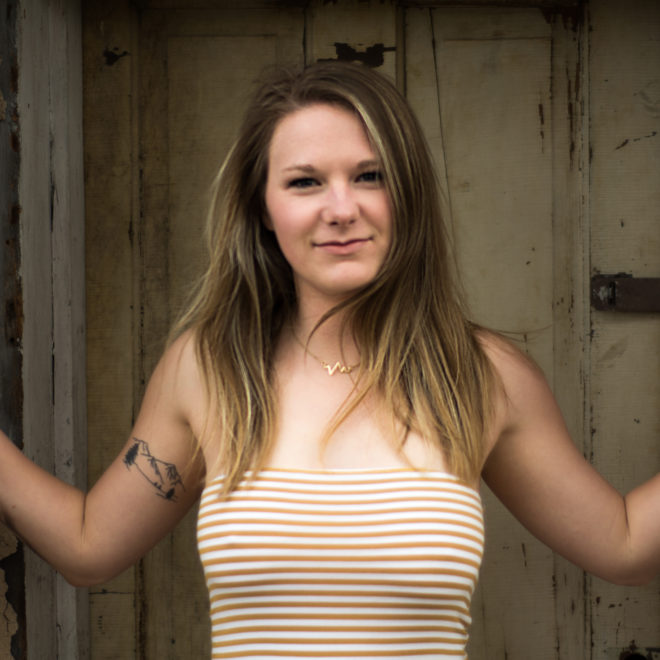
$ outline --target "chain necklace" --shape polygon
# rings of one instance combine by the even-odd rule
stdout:
[[[350,374],[353,370],[359,366],[359,362],[353,365],[343,365],[341,362],[337,361],[332,365],[314,354],[303,343],[292,328],[292,334],[299,345],[326,370],[329,376],[333,376],[335,373],[346,374]]]

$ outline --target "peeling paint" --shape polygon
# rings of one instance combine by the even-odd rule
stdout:
[[[613,342],[600,357],[599,360],[602,364],[606,365],[614,362],[624,355],[628,348],[628,337],[624,337],[617,341]]]
[[[395,46],[387,47],[382,43],[377,43],[367,47],[364,51],[358,51],[347,43],[335,42],[334,45],[337,57],[335,58],[337,61],[356,62],[360,62],[372,68],[381,67],[384,63],[384,53],[397,51]],[[319,61],[331,61],[331,58],[319,59]]]
[[[0,649],[2,658],[25,658],[27,646],[26,633],[26,626],[20,625],[25,608],[25,591],[23,582],[24,568],[24,558],[22,544],[17,544],[15,551],[0,559],[0,607],[4,620],[4,624],[0,626]],[[4,650],[8,645],[9,653],[5,655]]]
[[[117,63],[120,59],[131,54],[127,51],[119,52],[119,47],[115,47],[111,49],[106,48],[103,52],[103,56],[105,60],[105,64],[108,66],[112,66]]]
[[[583,0],[575,0],[572,4],[567,6],[566,3],[559,6],[547,7],[539,7],[546,21],[550,24],[560,19],[565,29],[569,29],[576,33],[584,22]]]
[[[639,92],[634,95],[639,96],[646,110],[654,117],[660,117],[660,80],[654,80],[649,83]]]

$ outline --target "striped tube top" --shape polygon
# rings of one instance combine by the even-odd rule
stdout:
[[[404,658],[465,659],[470,621],[469,609],[481,562],[484,541],[482,505],[478,493],[450,474],[393,468],[361,470],[264,470],[251,482],[244,481],[228,500],[220,496],[222,477],[208,483],[202,495],[198,519],[198,547],[209,591],[213,658]]]

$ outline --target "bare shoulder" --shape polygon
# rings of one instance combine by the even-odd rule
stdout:
[[[190,333],[184,333],[169,344],[163,353],[150,378],[132,433],[132,448],[138,443],[147,448],[150,455],[174,465],[190,465],[190,460],[196,455],[197,437],[195,430],[200,416],[200,402],[205,400],[202,394],[204,388],[196,354],[194,335]],[[197,479],[196,473],[201,472],[203,468],[192,470],[185,470],[193,484]]]
[[[193,376],[198,374],[199,369],[196,346],[196,338],[193,330],[187,330],[173,340],[167,347],[164,352],[159,364],[166,370],[185,377],[186,375]]]
[[[167,346],[159,363],[159,368],[162,367],[163,373],[172,377],[185,383],[190,380],[196,381],[201,377],[201,372],[197,350],[197,342],[195,334],[193,330],[187,330],[176,338]]]
[[[531,386],[533,391],[540,386],[544,391],[547,387],[547,381],[541,369],[531,357],[526,354],[511,340],[494,332],[480,329],[476,332],[476,337],[493,366],[496,375],[499,379],[507,398],[515,400],[518,396],[524,396]]]
[[[533,419],[542,419],[546,414],[556,415],[556,403],[545,376],[540,367],[511,340],[491,331],[479,330],[476,336],[493,367],[499,386],[495,399],[494,426],[487,449],[487,453],[492,450],[500,438],[515,431],[528,424]]]
[[[202,373],[197,356],[195,336],[192,331],[186,331],[168,345],[155,368],[150,380],[143,405],[158,403],[160,407],[165,406],[169,409],[170,414],[174,414],[184,423],[190,425],[196,403],[201,398],[204,388]]]

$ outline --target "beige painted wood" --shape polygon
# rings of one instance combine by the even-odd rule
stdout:
[[[591,141],[593,153],[591,172],[591,270],[606,273],[628,272],[638,277],[660,277],[660,81],[660,4],[651,0],[635,0],[626,4],[625,12],[615,0],[593,1],[590,11],[593,28],[590,50]],[[626,491],[660,470],[660,405],[660,314],[621,314],[593,312],[590,368],[591,400],[593,407],[591,449],[596,465],[618,489]],[[595,579],[590,581],[590,625],[594,647],[593,658],[618,659],[622,648],[629,648],[632,641],[641,648],[660,647],[660,579],[644,588],[619,588]]]
[[[194,280],[200,275],[206,256],[202,239],[210,185],[232,142],[245,105],[235,98],[241,95],[246,81],[252,80],[267,66],[277,60],[277,35],[246,35],[221,36],[174,36],[168,39],[167,47],[168,71],[168,131],[169,153],[168,200],[171,234],[168,242],[169,286],[173,296],[172,308],[176,310]],[[248,55],[257,52],[258,57]]]
[[[82,40],[80,3],[69,0],[52,0],[47,3],[49,14],[49,34],[51,141],[52,238],[53,322],[53,430],[55,475],[67,482],[85,488],[87,484],[87,441],[85,339],[84,198],[82,112]],[[60,658],[89,658],[89,610],[87,590],[71,586],[58,574],[55,585],[57,636],[57,653]]]
[[[135,114],[132,101],[133,81],[136,53],[133,32],[134,15],[127,2],[83,3],[85,176],[86,230],[87,339],[89,480],[90,487],[122,448],[131,429],[134,410],[134,358],[132,346],[134,296],[132,270],[135,209],[132,197],[138,185],[137,150],[132,138]],[[96,660],[136,657],[135,571],[131,569],[109,583],[90,590],[91,641],[89,654]]]
[[[24,62],[19,83],[18,106],[23,109],[21,116],[21,165],[19,195],[21,202],[21,272],[25,318],[22,342],[24,348],[23,363],[24,390],[30,394],[24,398],[23,446],[25,454],[46,469],[53,471],[51,408],[52,375],[50,371],[52,336],[52,307],[39,302],[52,300],[50,216],[50,198],[48,182],[50,178],[49,150],[47,146],[49,137],[48,99],[43,96],[48,87],[48,49],[35,47],[48,41],[48,16],[35,1],[23,7],[23,21],[19,27],[19,58]],[[54,596],[55,574],[28,549],[25,554],[26,620],[28,640],[34,636],[38,627],[42,627],[42,634],[34,651],[44,653],[56,644],[56,629]]]
[[[581,179],[569,157],[576,158],[574,129],[566,112],[569,91],[565,73],[567,61],[576,64],[576,36],[564,34],[563,24],[551,23],[537,10],[479,9],[406,10],[406,90],[427,131],[445,193],[461,272],[475,318],[485,325],[517,334],[522,346],[540,363],[551,382],[572,388],[570,397],[564,397],[575,436],[581,443],[580,343],[581,317],[576,315],[575,299],[582,283],[583,259],[580,226],[567,232],[565,217],[552,211],[558,207],[578,219]],[[574,643],[567,657],[580,657],[583,632],[574,606],[582,584],[581,572],[556,562],[549,550],[531,537],[489,493],[484,491],[487,526],[486,554],[479,588],[474,600],[471,658],[556,658],[569,640],[558,639],[559,629]],[[576,359],[569,369],[554,356],[559,345]],[[567,347],[565,334],[570,327],[570,342]]]
[[[556,14],[553,20],[552,49],[552,86],[551,114],[555,119],[552,124],[553,176],[553,370],[552,387],[574,442],[585,455],[589,436],[588,402],[586,396],[585,377],[588,356],[585,350],[589,331],[588,246],[588,214],[589,148],[588,119],[586,115],[588,68],[588,27],[585,20],[567,21],[564,14]],[[585,576],[582,570],[557,555],[553,556],[556,639],[555,654],[558,659],[587,656],[590,643],[586,627]]]
[[[69,483],[84,487],[86,474],[86,442],[84,350],[84,221],[82,156],[82,84],[79,3],[61,0],[46,3],[40,0],[22,0],[19,10],[18,99],[21,139],[19,201],[21,208],[21,275],[23,287],[23,439],[25,454]],[[26,633],[28,658],[61,657],[86,658],[88,622],[86,591],[73,589],[31,552],[26,552]]]
[[[630,271],[638,276],[658,276],[658,4],[640,2],[624,8],[617,2],[592,2],[592,47],[587,61],[587,34],[570,22],[555,20],[552,26],[552,112],[543,103],[543,141],[552,146],[552,244],[548,256],[554,272],[552,298],[553,356],[547,363],[531,348],[550,378],[576,442],[615,485],[625,491],[657,471],[659,335],[656,318],[594,314],[591,321],[594,331],[591,346],[588,343],[588,255],[582,252],[591,235],[592,267],[602,272]],[[503,558],[505,549],[514,548],[519,535],[508,529],[507,514],[495,513],[500,545],[491,543],[476,604],[472,657],[618,658],[633,639],[644,648],[656,647],[660,629],[657,580],[647,588],[622,589],[590,578],[586,582],[578,570],[555,557],[553,563],[542,562],[527,581],[521,567],[493,560],[491,546]],[[479,251],[467,260],[461,225],[467,219],[472,222],[478,212],[472,207],[467,217],[457,212],[470,183],[452,186],[452,139],[446,116],[462,103],[462,88],[476,70],[449,58],[461,48],[443,50],[443,32],[456,19],[463,39],[488,39],[488,27],[498,31],[490,38],[501,40],[509,36],[500,21],[507,15],[501,10],[490,14],[484,31],[468,12],[407,11],[407,90],[427,128],[448,193],[467,289],[476,301],[475,310],[496,321],[503,317],[515,320],[519,316],[505,306],[494,310],[475,293],[469,272],[475,259],[493,259]],[[474,153],[486,139],[471,122],[470,109],[487,115],[497,111],[498,96],[513,88],[518,96],[524,94],[520,78],[493,91],[490,102],[475,110],[479,93],[463,108],[461,127],[468,134],[466,151]],[[535,591],[550,607],[554,600],[554,622],[547,611],[539,618],[538,605],[528,600]],[[594,162],[591,189],[587,155],[591,128]],[[443,57],[461,70],[448,78],[440,62]],[[502,580],[491,576],[493,563],[505,570]],[[591,126],[584,122],[586,103],[591,101]],[[525,19],[519,39],[531,36]],[[436,70],[431,75],[426,62],[435,60]],[[505,267],[495,257],[493,273]],[[477,241],[471,229],[465,232],[468,241]],[[543,578],[551,569],[551,589]],[[486,502],[493,523],[493,504]],[[520,149],[520,138],[509,148]]]
[[[90,461],[96,474],[117,454],[136,410],[147,378],[161,353],[167,332],[187,289],[203,267],[202,231],[208,188],[235,132],[248,82],[265,66],[277,63],[303,62],[304,15],[300,9],[285,12],[264,10],[256,17],[252,11],[143,11],[138,29],[134,10],[127,3],[110,8],[90,7],[86,14],[86,128],[90,134],[87,144],[89,238],[87,243],[90,285],[89,316],[90,412],[90,428],[100,445]],[[209,640],[207,596],[195,546],[195,511],[132,571],[93,593],[92,657],[97,658],[174,658],[207,657]],[[107,120],[107,107],[113,107],[112,120]]]
[[[168,51],[169,25],[166,16],[159,13],[147,13],[138,36],[140,47],[139,65],[142,84],[139,90],[139,119],[137,136],[143,167],[143,184],[139,201],[140,219],[136,226],[136,239],[133,256],[133,274],[138,313],[134,319],[138,330],[132,340],[137,367],[135,387],[138,398],[162,350],[171,320],[171,310],[178,293],[171,287],[172,264],[169,258],[173,227],[176,223],[170,212],[171,197],[169,172],[170,110],[168,91],[173,54]],[[139,621],[138,645],[142,658],[208,657],[208,611],[194,540],[195,512],[191,512],[175,531],[160,543],[140,564],[136,617]],[[195,209],[191,208],[186,222],[193,236],[201,237],[195,230]],[[189,102],[185,95],[175,101],[183,107]],[[191,167],[195,169],[194,158]]]

